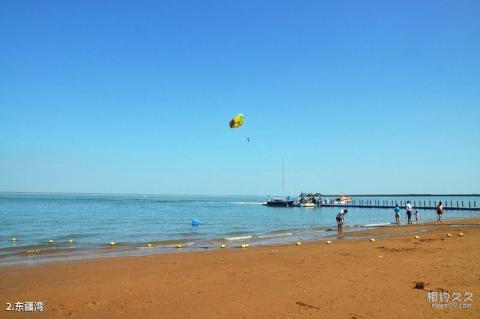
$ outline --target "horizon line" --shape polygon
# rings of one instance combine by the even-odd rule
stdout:
[[[256,194],[190,194],[168,193],[128,193],[88,192],[51,192],[47,191],[43,192],[39,191],[0,191],[0,194],[18,194],[59,195],[106,195],[129,196],[234,196],[264,196],[268,197],[275,196],[281,196],[274,194],[264,194],[260,195]],[[322,196],[327,197],[343,196],[358,197],[404,197],[409,196],[413,197],[428,196],[461,196],[465,197],[470,196],[480,196],[480,193],[447,193],[443,194],[439,193],[393,193],[387,194],[383,193],[375,194],[374,193],[368,194],[352,194],[344,195],[347,193],[337,194],[326,194],[318,193]]]

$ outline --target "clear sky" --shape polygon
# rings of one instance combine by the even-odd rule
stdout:
[[[475,1],[173,1],[5,1],[0,1],[0,191],[94,192],[194,194],[281,194],[282,157],[285,161],[286,192],[315,191],[326,193],[441,193],[480,192],[480,1]],[[246,123],[241,129],[228,128],[228,121],[238,111],[246,115]]]

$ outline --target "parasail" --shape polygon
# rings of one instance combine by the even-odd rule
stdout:
[[[245,121],[245,117],[243,114],[239,113],[233,117],[229,123],[230,128],[237,128],[241,127],[244,123]]]

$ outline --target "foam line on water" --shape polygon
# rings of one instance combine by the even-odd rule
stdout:
[[[229,241],[235,241],[249,239],[253,237],[252,235],[248,235],[246,236],[229,237],[224,238]]]
[[[264,235],[260,235],[256,237],[258,238],[268,238],[283,237],[290,236],[294,234],[290,232],[288,233],[274,234]]]
[[[392,225],[392,223],[373,223],[369,224],[365,224],[364,226],[367,227],[372,227],[385,226]]]

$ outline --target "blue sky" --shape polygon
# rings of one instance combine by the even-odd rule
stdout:
[[[0,1],[0,191],[93,192],[195,194],[277,194],[281,192],[282,157],[285,161],[287,192],[316,191],[327,193],[480,193],[480,19],[480,1],[470,1],[202,1]],[[228,129],[228,120],[239,111],[246,115],[246,125],[236,130]]]

